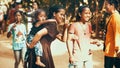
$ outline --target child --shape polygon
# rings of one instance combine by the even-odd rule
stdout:
[[[24,25],[22,20],[24,19],[22,19],[23,15],[22,11],[19,11],[19,10],[14,13],[15,18],[15,22],[9,25],[8,30],[7,37],[9,38],[12,34],[12,48],[14,52],[15,62],[14,68],[18,68],[18,67],[20,63],[21,58],[24,64],[24,58],[26,50],[26,42],[25,44],[26,40],[26,29],[25,25]]]
[[[92,61],[92,57],[90,45],[90,37],[91,35],[88,23],[91,16],[91,12],[88,6],[80,6],[78,10],[78,13],[76,19],[77,22],[76,23],[72,23],[69,28],[68,30],[68,34],[67,45],[69,55],[69,59],[70,65],[69,63],[69,68],[84,68],[82,67],[89,68],[93,68]]]
[[[28,43],[30,43],[32,40],[34,36],[38,31],[42,29],[41,25],[42,27],[43,25],[42,24],[46,23],[50,21],[56,21],[51,19],[47,20],[46,19],[46,14],[44,10],[40,9],[39,8],[36,12],[35,10],[35,16],[36,22],[33,23],[33,27],[32,27],[30,32],[27,38],[27,45],[30,49],[31,48]],[[35,46],[35,48],[36,60],[35,64],[42,67],[45,67],[45,63],[44,65],[40,60],[40,55],[41,57],[43,52],[42,45],[41,46],[40,42],[37,42]],[[27,51],[27,55],[29,52],[30,51]],[[28,57],[26,54],[26,59]],[[46,20],[46,21],[45,22],[45,20]]]

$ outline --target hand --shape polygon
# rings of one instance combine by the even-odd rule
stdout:
[[[15,30],[16,24],[14,24],[10,30],[10,31]]]
[[[27,49],[28,48],[30,48],[30,44],[26,42]]]
[[[31,44],[27,43],[26,42],[27,48],[28,48],[32,49],[33,47],[29,45]]]
[[[90,44],[94,44],[98,46],[102,45],[101,44],[98,40],[93,40],[95,41],[91,41]]]
[[[92,50],[90,48],[89,50],[89,55],[93,54],[92,53]]]
[[[69,63],[72,64],[73,64],[73,63],[75,60],[73,57],[69,57]]]
[[[68,28],[69,27],[69,23],[65,23],[64,26],[64,28]]]
[[[118,50],[117,53],[117,57],[120,58],[120,50]]]
[[[96,41],[91,41],[90,44],[96,44],[98,42]]]
[[[17,36],[23,35],[22,32],[19,31],[17,34]]]

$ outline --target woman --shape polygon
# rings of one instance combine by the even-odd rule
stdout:
[[[23,61],[23,65],[24,63],[24,58],[26,50],[26,42],[25,44],[26,40],[26,28],[22,21],[23,15],[22,11],[18,11],[20,10],[16,11],[14,15],[15,15],[15,22],[9,25],[8,30],[7,37],[9,38],[11,35],[12,33],[12,46],[14,53],[15,63],[14,68],[18,68],[19,65],[21,60]]]
[[[65,9],[64,11],[63,7],[59,6],[55,6],[57,5],[54,6],[49,9],[49,14],[48,18],[51,19],[55,19],[57,22],[50,23],[44,24],[43,29],[42,29],[38,32],[37,33],[33,39],[29,46],[31,47],[29,48],[33,48],[34,46],[37,42],[38,41],[40,40],[41,43],[43,48],[43,56],[41,57],[41,61],[47,66],[44,68],[55,68],[53,60],[51,53],[50,46],[52,42],[53,41],[54,41],[56,37],[59,33],[57,29],[57,25],[62,23],[63,22],[64,22]],[[31,59],[33,60],[30,61],[29,68],[42,68],[35,65],[35,55],[33,56],[34,53],[32,51],[31,55],[32,54],[30,58]]]

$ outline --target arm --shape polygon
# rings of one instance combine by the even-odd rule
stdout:
[[[114,36],[115,40],[114,40],[116,48],[117,51],[120,52],[120,41],[119,43],[120,37],[120,18],[119,20],[120,15],[119,18],[118,15],[114,16],[115,18],[112,19],[113,22],[112,23],[113,28],[112,26],[114,32]]]
[[[16,24],[13,25],[10,25],[8,28],[7,38],[9,38],[11,35],[12,29],[13,31],[16,26]]]
[[[114,40],[117,54],[117,57],[120,58],[120,41],[119,43],[120,37],[120,18],[119,20],[120,15],[119,18],[117,14],[116,16],[113,17],[116,17],[112,19],[112,27],[114,32],[114,36],[115,40]]]
[[[41,39],[41,37],[47,34],[48,34],[48,32],[46,28],[44,28],[39,31],[37,33],[34,37],[32,41],[29,46],[29,48],[33,48],[37,42]]]
[[[72,36],[74,34],[68,33],[68,37],[66,42],[67,44],[67,46],[69,57],[73,57],[72,53],[73,47],[72,43],[73,45]]]
[[[67,38],[67,32],[68,28],[65,27],[63,30],[64,30],[63,33],[60,33],[55,37],[61,41],[66,42]]]
[[[66,42],[67,38],[68,28],[70,24],[68,23],[70,22],[65,22],[63,26],[63,32],[62,33],[57,35],[57,36],[55,37],[61,41]]]
[[[42,21],[37,22],[35,26],[37,27],[41,25],[42,24],[50,23],[55,22],[57,21],[54,19],[49,19],[44,21],[40,22]]]
[[[68,30],[68,34],[67,37],[68,35],[66,43],[69,56],[69,62],[72,63],[73,63],[74,59],[73,54],[73,45],[74,33],[74,29],[72,25],[71,25]]]
[[[11,32],[9,31],[7,34],[7,38],[9,38],[11,36]]]

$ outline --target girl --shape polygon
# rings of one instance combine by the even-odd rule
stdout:
[[[68,33],[67,46],[69,55],[69,59],[70,65],[69,63],[69,68],[83,68],[83,65],[85,65],[85,68],[93,68],[92,63],[91,51],[90,46],[90,37],[91,35],[88,22],[91,16],[91,12],[88,6],[80,6],[78,10],[78,14],[76,18],[77,22],[70,25],[69,30],[68,28]],[[76,36],[76,40],[75,38]]]
[[[14,53],[15,62],[15,66],[13,67],[18,68],[19,63],[20,63],[21,58],[22,56],[22,60],[24,63],[24,58],[26,50],[26,42],[25,44],[26,40],[26,28],[24,24],[22,22],[23,15],[22,11],[18,11],[20,10],[16,11],[14,15],[15,15],[15,22],[9,25],[8,30],[7,37],[9,38],[11,35],[12,33],[12,46]]]

